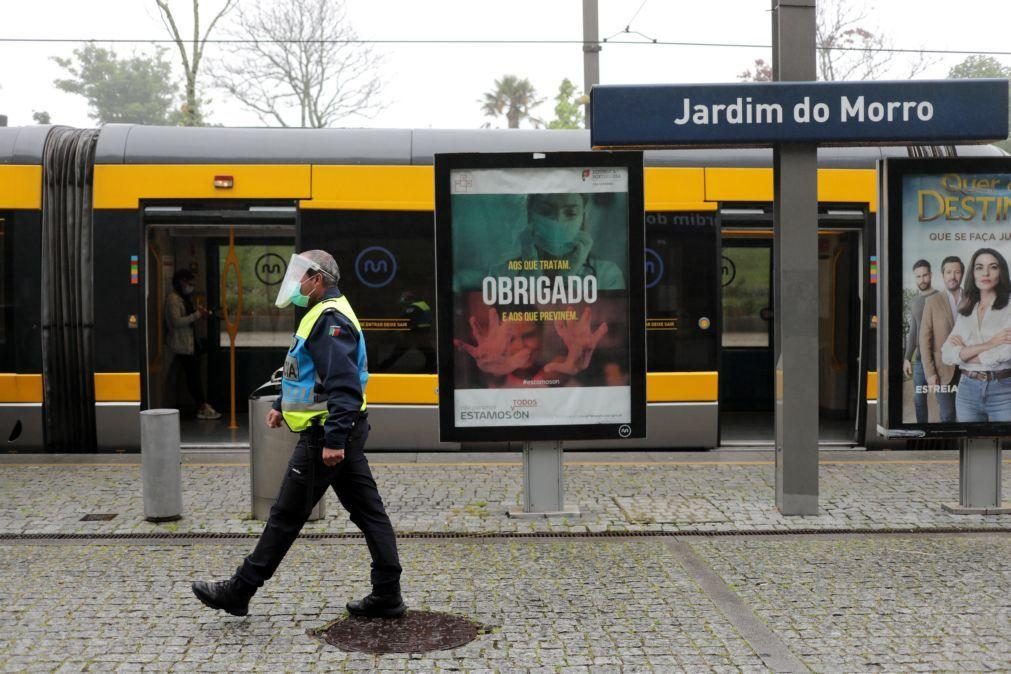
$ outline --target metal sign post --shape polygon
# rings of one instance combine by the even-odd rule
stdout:
[[[962,441],[960,449],[959,474],[959,504],[942,504],[943,510],[955,514],[1011,514],[1011,503],[1002,503],[1002,451],[1000,438],[970,438]]]
[[[817,143],[778,143],[773,146],[774,214],[774,269],[775,417],[776,505],[783,515],[818,515],[819,361],[817,162]],[[815,80],[815,0],[773,0],[773,67],[775,81]]]
[[[578,506],[566,506],[564,499],[563,451],[562,441],[536,442],[526,441],[523,446],[524,491],[522,510],[509,510],[508,515],[512,518],[525,519],[547,517],[577,517],[581,515]]]

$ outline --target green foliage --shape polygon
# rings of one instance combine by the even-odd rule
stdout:
[[[168,124],[176,86],[171,80],[171,67],[164,57],[165,49],[158,49],[153,57],[135,56],[122,60],[112,51],[89,44],[73,51],[73,58],[54,57],[54,61],[68,72],[73,78],[55,80],[54,85],[63,91],[84,96],[91,107],[90,117],[101,124],[113,123]]]
[[[996,59],[990,56],[976,55],[970,55],[960,63],[951,68],[948,75],[949,78],[1011,78],[1011,67],[1006,66]]]
[[[496,80],[494,89],[485,93],[482,101],[482,109],[486,116],[495,117],[505,114],[509,128],[519,128],[520,122],[527,118],[535,128],[541,125],[541,121],[531,115],[531,110],[542,103],[543,99],[537,98],[535,89],[528,79],[520,79],[514,75],[505,75],[500,79]]]
[[[47,111],[33,111],[32,117],[35,122],[41,125],[47,125],[52,123],[50,113]]]
[[[976,78],[997,78],[1006,79],[1011,78],[1011,67],[1005,65],[991,56],[975,55],[970,55],[961,62],[950,69],[948,77],[961,79]],[[994,144],[1011,153],[1011,135],[1009,138]],[[1009,92],[1009,110],[1011,110],[1011,92]],[[1009,124],[1011,124],[1011,116],[1009,116]]]
[[[585,121],[583,106],[586,97],[577,92],[577,87],[566,77],[560,84],[558,93],[555,98],[556,104],[554,109],[556,118],[547,124],[549,129],[582,129]]]

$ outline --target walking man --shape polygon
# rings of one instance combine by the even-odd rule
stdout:
[[[249,599],[274,573],[327,487],[332,487],[352,520],[364,534],[372,558],[371,571],[372,592],[363,599],[347,603],[350,614],[377,617],[397,617],[406,611],[400,592],[401,569],[394,531],[363,452],[369,431],[365,391],[368,374],[364,339],[358,320],[347,299],[338,291],[339,268],[331,255],[321,250],[309,250],[291,258],[276,301],[278,308],[292,304],[309,309],[301,321],[283,365],[282,396],[268,414],[266,424],[275,428],[284,423],[299,436],[276,501],[256,547],[228,581],[192,583],[193,593],[207,606],[240,616],[247,614]]]
[[[941,422],[956,422],[955,400],[959,375],[958,367],[945,364],[941,357],[941,348],[953,329],[962,295],[961,285],[965,267],[958,256],[948,256],[942,262],[942,275],[944,290],[926,299],[919,334],[919,350],[924,374],[931,391],[935,393],[938,404]]]
[[[922,319],[926,299],[938,293],[931,285],[932,278],[930,262],[921,259],[913,264],[914,276],[919,293],[912,302],[909,330],[904,353],[903,370],[906,376],[912,376],[914,385],[913,399],[915,411],[916,423],[926,423],[928,419],[926,384],[922,360],[922,353],[917,357],[919,346],[918,334]]]

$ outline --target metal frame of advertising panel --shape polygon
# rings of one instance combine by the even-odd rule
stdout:
[[[435,161],[440,427],[442,441],[523,441],[643,438],[646,430],[645,357],[644,215],[642,153],[574,152],[570,153],[486,153],[436,154]]]
[[[878,225],[879,254],[883,273],[878,287],[879,325],[879,432],[890,437],[991,437],[1011,435],[1011,286],[1007,260],[1011,258],[1011,158],[982,158],[886,159],[879,169],[880,206]],[[910,360],[911,377],[904,370],[905,360]],[[930,264],[928,278],[921,260]],[[921,315],[919,322],[912,320],[914,310]],[[973,261],[977,262],[978,276],[973,273]]]

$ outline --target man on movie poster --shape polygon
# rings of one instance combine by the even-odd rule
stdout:
[[[622,424],[631,421],[629,392],[628,267],[628,177],[625,168],[538,168],[455,170],[450,178],[453,220],[455,422],[458,427],[492,425]]]
[[[942,290],[926,300],[920,324],[916,327],[926,383],[903,382],[902,421],[915,424],[914,395],[928,393],[928,423],[987,423],[1011,421],[1011,283],[1007,262],[1011,249],[1011,173],[965,173],[930,175],[905,175],[902,182],[902,254],[904,260],[926,260],[942,274]],[[908,299],[913,296],[917,287],[911,269],[903,274],[903,296]]]

